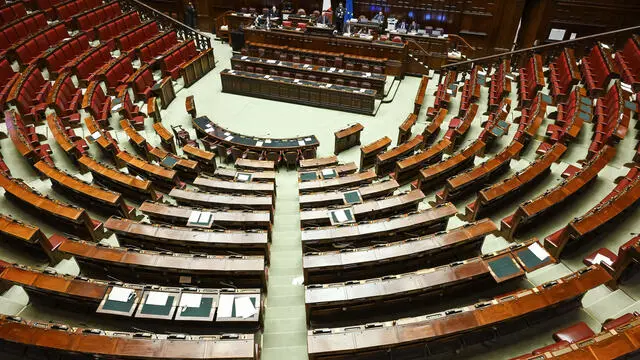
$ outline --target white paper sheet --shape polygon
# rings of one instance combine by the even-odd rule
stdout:
[[[198,221],[198,223],[204,224],[205,223],[209,223],[211,220],[213,216],[214,215],[210,212],[201,212]]]
[[[97,131],[91,134],[91,138],[95,140],[99,139],[102,135],[100,131]]]
[[[179,305],[180,307],[189,308],[199,308],[201,305],[202,295],[200,294],[183,293],[181,297]]]
[[[552,28],[549,35],[549,40],[559,41],[563,39],[565,35],[566,31],[565,29],[558,29]]]
[[[235,295],[223,294],[219,298],[219,302],[217,312],[217,317],[220,318],[220,317],[225,318],[231,317],[232,313]]]
[[[207,128],[206,127],[205,132],[209,133],[214,132],[214,128]]]
[[[274,60],[267,60],[266,62],[270,64],[274,64],[278,61]]]
[[[334,170],[332,169],[322,169],[322,175],[325,176],[330,176],[334,174]]]
[[[366,89],[361,89],[358,91],[362,93],[366,92]]]
[[[248,318],[252,316],[257,313],[256,309],[248,296],[241,297],[236,297],[235,299],[236,313],[236,317]]]
[[[450,89],[446,89],[446,93],[452,95],[453,93],[454,92]]]
[[[243,56],[242,55],[241,60],[244,60],[248,58],[248,56]]]
[[[570,40],[572,40],[576,38],[577,37],[577,33],[571,33],[570,36]]]
[[[237,178],[239,181],[243,181],[244,182],[249,181],[250,177],[248,174],[238,174]]]
[[[133,292],[133,291],[134,290],[125,288],[117,287],[113,287],[108,297],[108,301],[128,302],[130,297]]]
[[[338,210],[340,211],[335,211],[335,215],[337,220],[341,223],[347,221],[348,219],[345,213],[345,210]]]
[[[229,141],[233,139],[235,137],[231,136],[227,136],[225,139],[225,141]]]
[[[123,104],[121,103],[118,104],[112,107],[112,112],[116,112],[120,110],[123,106]]]
[[[549,256],[547,252],[542,248],[538,242],[536,242],[529,246],[529,250],[537,257],[541,260],[547,259]]]
[[[258,141],[257,143],[256,141],[256,146],[259,147],[263,146],[263,141]]]
[[[168,298],[168,293],[152,291],[147,296],[145,304],[152,305],[160,306],[164,306],[167,304]]]
[[[308,137],[304,139],[304,140],[308,142],[312,141],[312,138]]]
[[[299,147],[300,146],[304,146],[306,145],[304,140],[298,140]]]
[[[192,212],[189,217],[188,222],[191,223],[196,223],[200,217],[201,213],[200,211],[192,211]]]
[[[612,262],[609,258],[601,254],[597,254],[594,258],[594,263],[600,264],[604,262],[606,264],[610,266],[611,266]]]

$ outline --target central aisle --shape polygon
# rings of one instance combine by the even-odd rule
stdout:
[[[297,172],[281,169],[276,176],[277,194],[270,252],[270,262],[267,299],[265,309],[265,322],[263,340],[263,360],[307,359],[305,308],[302,263],[302,253],[297,176]]]

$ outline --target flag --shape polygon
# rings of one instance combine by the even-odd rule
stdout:
[[[322,10],[323,12],[327,11],[331,11],[331,0],[323,0]]]
[[[344,19],[345,22],[349,21],[353,16],[353,0],[346,0],[345,6],[346,8],[346,13]]]

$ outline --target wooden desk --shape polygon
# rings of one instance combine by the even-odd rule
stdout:
[[[355,146],[360,145],[360,139],[361,133],[364,128],[360,123],[355,123],[357,124],[352,125],[347,128],[338,131],[334,133],[335,139],[334,150],[334,154],[337,155],[341,152]]]
[[[271,198],[275,198],[276,192],[276,188],[275,183],[261,182],[248,182],[224,180],[203,176],[199,176],[194,180],[193,185],[204,190],[227,193],[263,195],[267,195]]]
[[[184,81],[184,86],[187,88],[194,84],[198,80],[200,79],[215,67],[215,60],[212,47],[201,51],[194,57],[182,64],[180,71]]]
[[[465,148],[448,158],[432,165],[423,168],[419,170],[418,179],[418,187],[424,191],[428,191],[440,185],[449,177],[473,165],[474,161],[476,155],[480,155],[484,152],[486,144],[480,140],[476,140]]]
[[[256,43],[265,43],[274,45],[294,47],[309,50],[338,52],[350,55],[354,55],[386,59],[385,68],[387,75],[403,76],[408,52],[406,43],[396,43],[389,41],[371,41],[340,36],[334,36],[330,37],[311,35],[295,31],[275,30],[277,29],[268,30],[258,29],[251,27],[245,29],[245,41]]]
[[[338,164],[338,160],[337,156],[330,156],[322,158],[304,159],[299,161],[299,170],[305,170],[333,166]]]
[[[80,354],[92,357],[96,355],[118,358],[137,358],[142,359],[177,358],[193,360],[207,358],[217,358],[258,359],[258,343],[252,334],[240,334],[236,336],[220,335],[195,335],[177,336],[173,335],[117,332],[69,327],[65,325],[25,321],[18,317],[0,316],[0,338],[3,346],[23,346],[35,352],[44,350],[52,356],[76,356]]]
[[[417,211],[419,204],[426,196],[421,191],[416,189],[403,194],[395,196],[367,201],[359,204],[327,208],[317,208],[300,211],[300,221],[302,226],[322,226],[331,225],[330,218],[331,214],[329,212],[333,210],[350,208],[358,221],[376,219],[401,213]]]
[[[385,152],[388,147],[391,143],[391,139],[386,136],[373,142],[367,145],[360,147],[361,154],[360,159],[360,169],[364,170],[375,165],[375,161],[378,154]]]
[[[350,84],[355,87],[370,88],[376,91],[376,97],[380,99],[384,98],[384,91],[386,80],[386,75],[367,72],[343,69],[338,69],[334,67],[309,64],[282,60],[267,59],[237,54],[232,56],[231,61],[231,65],[232,69],[253,72],[247,67],[263,69],[264,74],[270,74],[274,71],[281,76],[294,78],[314,76],[322,82],[333,84]],[[284,75],[285,72],[290,75]]]
[[[56,142],[72,161],[76,162],[80,157],[84,155],[85,149],[82,145],[78,143],[80,140],[72,141],[67,133],[66,134],[65,128],[60,119],[55,113],[50,113],[46,119],[48,127]],[[8,130],[10,125],[7,125]],[[84,146],[86,146],[85,142]]]
[[[149,97],[146,102],[147,106],[147,115],[152,118],[153,118],[154,122],[154,124],[157,123],[161,123],[162,121],[160,109],[157,104],[159,98],[155,97]]]
[[[34,167],[39,172],[51,180],[53,189],[61,192],[79,202],[88,202],[88,205],[104,211],[111,214],[117,214],[125,217],[130,218],[135,209],[126,205],[122,196],[120,193],[115,192],[86,183],[40,160]]]
[[[137,157],[133,156],[125,151],[122,151],[117,154],[117,158],[121,160],[129,170],[131,173],[140,175],[150,179],[156,187],[167,192],[175,186],[179,186],[180,182],[177,176],[176,171],[163,168],[163,167],[151,164]]]
[[[559,257],[564,250],[574,250],[587,240],[592,238],[597,234],[601,234],[605,233],[607,226],[613,224],[616,218],[628,210],[632,210],[640,198],[640,177],[637,176],[622,188],[617,187],[599,203],[583,215],[572,219],[566,227],[551,235],[545,238],[545,247],[551,251]]]
[[[499,251],[433,268],[424,268],[417,271],[355,281],[307,285],[305,291],[305,305],[308,323],[315,328],[319,326],[365,322],[378,314],[388,312],[397,316],[418,310],[429,308],[425,305],[436,298],[443,299],[465,292],[483,290],[495,287],[499,284],[524,277],[527,271],[525,260],[536,269],[553,263],[554,259],[547,254],[542,260],[527,248],[534,243],[538,251],[546,253],[534,238],[516,249],[507,248]],[[518,250],[527,252],[521,259]]]
[[[458,199],[464,195],[483,187],[497,176],[508,170],[511,159],[518,156],[523,147],[521,143],[514,141],[500,153],[475,167],[457,175],[447,179],[444,189],[436,194],[436,202],[441,203],[454,199]]]
[[[416,116],[416,118],[419,114],[423,104],[429,79],[428,76],[422,76],[420,84],[414,101],[414,109],[412,114]]]
[[[422,134],[424,141],[425,146],[427,146],[433,142],[440,131],[440,128],[445,118],[448,113],[448,110],[444,108],[440,108],[432,120],[430,124],[426,126]]]
[[[396,162],[395,170],[392,176],[401,184],[405,184],[417,178],[419,173],[420,169],[441,160],[444,152],[452,143],[446,138],[443,138],[442,140],[428,148],[411,156],[405,158]]]
[[[274,171],[276,167],[275,161],[261,160],[255,160],[238,158],[235,163],[235,167],[239,169],[247,170],[262,171],[267,171],[269,170]]]
[[[275,182],[275,171],[239,171],[235,169],[221,167],[223,168],[217,168],[214,174],[215,177],[228,180],[233,180],[237,179],[239,175],[246,174],[250,174],[251,181],[266,182]]]
[[[410,155],[423,147],[423,137],[420,135],[416,135],[413,139],[390,150],[379,154],[376,157],[375,171],[378,176],[383,176],[388,174],[393,171],[396,162]]]
[[[562,143],[557,142],[552,148],[524,169],[516,173],[512,176],[502,181],[479,191],[476,200],[465,208],[465,219],[472,220],[483,217],[491,211],[525,191],[529,187],[541,180],[545,176],[551,172],[551,165],[558,160],[567,149]]]
[[[8,215],[0,214],[0,238],[9,240],[14,243],[24,245],[31,248],[39,249],[42,241],[46,241],[46,237],[42,231],[38,227],[24,223],[22,221],[15,219]]]
[[[390,274],[418,270],[428,266],[434,266],[443,265],[455,260],[469,258],[479,255],[484,238],[498,229],[496,225],[489,219],[483,219],[460,227],[430,235],[389,243],[367,247],[350,248],[321,252],[306,252],[303,257],[303,269],[306,284],[317,283],[325,283],[384,276]]]
[[[97,143],[102,152],[116,163],[116,165],[121,165],[116,156],[120,150],[116,141],[112,138],[111,134],[100,127],[92,116],[88,116],[84,118],[87,129],[90,135],[86,137],[86,138],[89,143],[93,142]]]
[[[394,180],[388,180],[355,188],[347,189],[340,191],[332,191],[307,194],[300,194],[299,199],[301,209],[304,208],[337,205],[344,204],[343,192],[357,190],[362,198],[363,200],[375,198],[392,194],[400,185]]]
[[[186,145],[182,147],[182,149],[185,155],[190,159],[198,162],[203,173],[205,173],[213,175],[216,170],[215,153],[210,152],[196,147],[191,145]]]
[[[161,199],[162,195],[156,192],[151,182],[128,174],[123,173],[116,169],[103,164],[88,156],[82,156],[78,161],[84,169],[90,172],[96,182],[112,189],[115,189],[128,197],[140,200],[148,199],[155,200]]]
[[[185,190],[175,188],[170,191],[169,195],[175,199],[178,204],[198,206],[213,208],[219,207],[240,210],[269,210],[273,217],[273,200],[271,196],[263,195],[246,195],[224,194],[213,193],[197,191]]]
[[[584,272],[579,272],[537,287],[535,291],[529,289],[469,306],[427,316],[399,319],[371,325],[352,326],[345,328],[308,330],[308,350],[310,359],[326,359],[329,355],[333,359],[371,359],[374,351],[380,354],[396,354],[401,352],[407,356],[411,353],[421,357],[424,352],[425,346],[434,347],[446,339],[450,346],[452,340],[463,341],[466,346],[484,340],[484,336],[474,337],[472,335],[492,327],[511,324],[517,319],[541,319],[555,316],[560,312],[566,312],[579,306],[581,298],[587,291],[607,282],[611,277],[604,269],[597,265]],[[518,327],[528,326],[526,321],[518,321]],[[510,333],[516,330],[512,325]],[[424,331],[425,327],[433,331]],[[548,314],[543,317],[539,314]]]
[[[261,255],[268,256],[268,232],[264,231],[245,232],[232,230],[222,231],[171,226],[140,223],[126,219],[111,217],[105,223],[106,228],[114,232],[119,240],[127,244],[133,244],[145,248],[151,248],[158,247],[162,249],[167,248],[181,250],[189,249],[211,251],[221,254],[232,252],[248,255]]]
[[[224,281],[232,281],[236,285],[242,287],[249,287],[266,288],[266,280],[267,268],[263,256],[213,255],[190,254],[155,251],[108,246],[75,239],[68,238],[55,234],[48,241],[51,246],[50,257],[57,262],[63,259],[75,258],[80,265],[84,274],[98,275],[104,274],[105,268],[111,274],[121,280],[138,282],[144,281],[156,284],[192,286],[225,287]]]
[[[547,213],[555,208],[561,203],[575,195],[596,178],[599,171],[614,157],[616,152],[615,148],[606,145],[594,158],[583,164],[583,167],[572,176],[536,198],[528,201],[520,205],[513,215],[502,220],[501,225],[501,234],[507,239],[512,240],[523,227],[541,219],[541,215]],[[550,251],[552,255],[556,256],[556,251]]]
[[[52,199],[37,192],[24,183],[20,180],[11,178],[0,171],[0,187],[4,188],[6,197],[24,207],[28,210],[33,212],[43,220],[49,223],[56,228],[80,236],[87,237],[95,241],[99,237],[97,233],[102,227],[102,223],[97,221],[92,220],[84,209]]]
[[[547,351],[541,356],[539,352],[537,355],[524,355],[511,360],[535,360],[544,355],[546,359],[581,360],[623,359],[628,356],[633,357],[640,349],[639,343],[640,339],[638,335],[640,328],[640,321],[634,314],[632,319],[628,322],[619,325],[614,328],[604,329],[596,335],[572,344],[561,345],[560,343],[554,343],[558,345],[551,351]]]
[[[122,128],[129,139],[129,143],[133,146],[137,153],[145,158],[145,159],[150,160],[149,150],[147,142],[146,138],[136,131],[131,124],[129,120],[123,118],[120,122],[120,127]]]
[[[162,109],[166,109],[170,103],[174,100],[176,96],[171,77],[167,76],[160,81],[155,84],[151,89],[156,98],[157,97],[161,99],[161,105]]]
[[[191,95],[186,97],[185,102],[185,107],[187,112],[192,118],[192,119],[196,118],[197,114],[197,110],[196,108],[194,95]]]
[[[198,208],[172,205],[166,203],[145,201],[138,209],[146,214],[155,223],[168,223],[181,226],[189,226],[191,217],[195,213],[210,213],[214,216],[210,227],[250,229],[260,229],[271,230],[270,213],[267,211],[255,211],[239,210]],[[193,224],[194,227],[203,227],[199,224]]]
[[[354,161],[349,163],[335,166],[329,166],[319,169],[314,170],[310,170],[304,171],[302,168],[298,173],[298,181],[301,182],[312,181],[320,179],[331,179],[344,176],[355,173],[358,169]]]
[[[169,152],[176,154],[176,148],[173,134],[160,122],[156,122],[153,124],[153,128],[158,136],[160,137],[161,143],[162,148]]]
[[[281,101],[326,108],[369,115],[373,115],[377,93],[375,90],[339,85],[328,84],[311,80],[295,79],[273,75],[263,75],[255,73],[225,69],[220,74],[223,92]]]
[[[397,146],[406,142],[410,139],[412,134],[411,131],[412,128],[415,124],[417,120],[417,114],[411,113],[399,127],[399,133],[398,135]]]
[[[192,120],[192,125],[199,137],[210,140],[215,143],[221,143],[227,146],[234,146],[241,149],[248,149],[253,150],[259,153],[274,151],[282,152],[291,151],[299,151],[303,152],[307,149],[315,149],[320,145],[315,135],[286,139],[262,138],[240,134],[226,129],[214,123],[207,116],[202,116]]]
[[[373,170],[367,170],[367,171],[334,178],[308,181],[298,183],[298,188],[300,193],[324,191],[334,189],[346,188],[361,185],[361,184],[370,183],[378,177]]]
[[[316,248],[330,248],[337,244],[349,242],[359,244],[382,240],[386,242],[408,238],[413,236],[433,233],[446,229],[449,217],[453,216],[458,212],[453,204],[449,203],[442,206],[406,214],[398,215],[388,218],[352,224],[343,224],[339,226],[332,226],[307,229],[303,229],[301,239],[304,246]]]

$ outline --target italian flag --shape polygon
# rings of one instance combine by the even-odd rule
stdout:
[[[322,8],[323,12],[330,11],[332,11],[331,6],[331,0],[323,0],[323,3]]]

